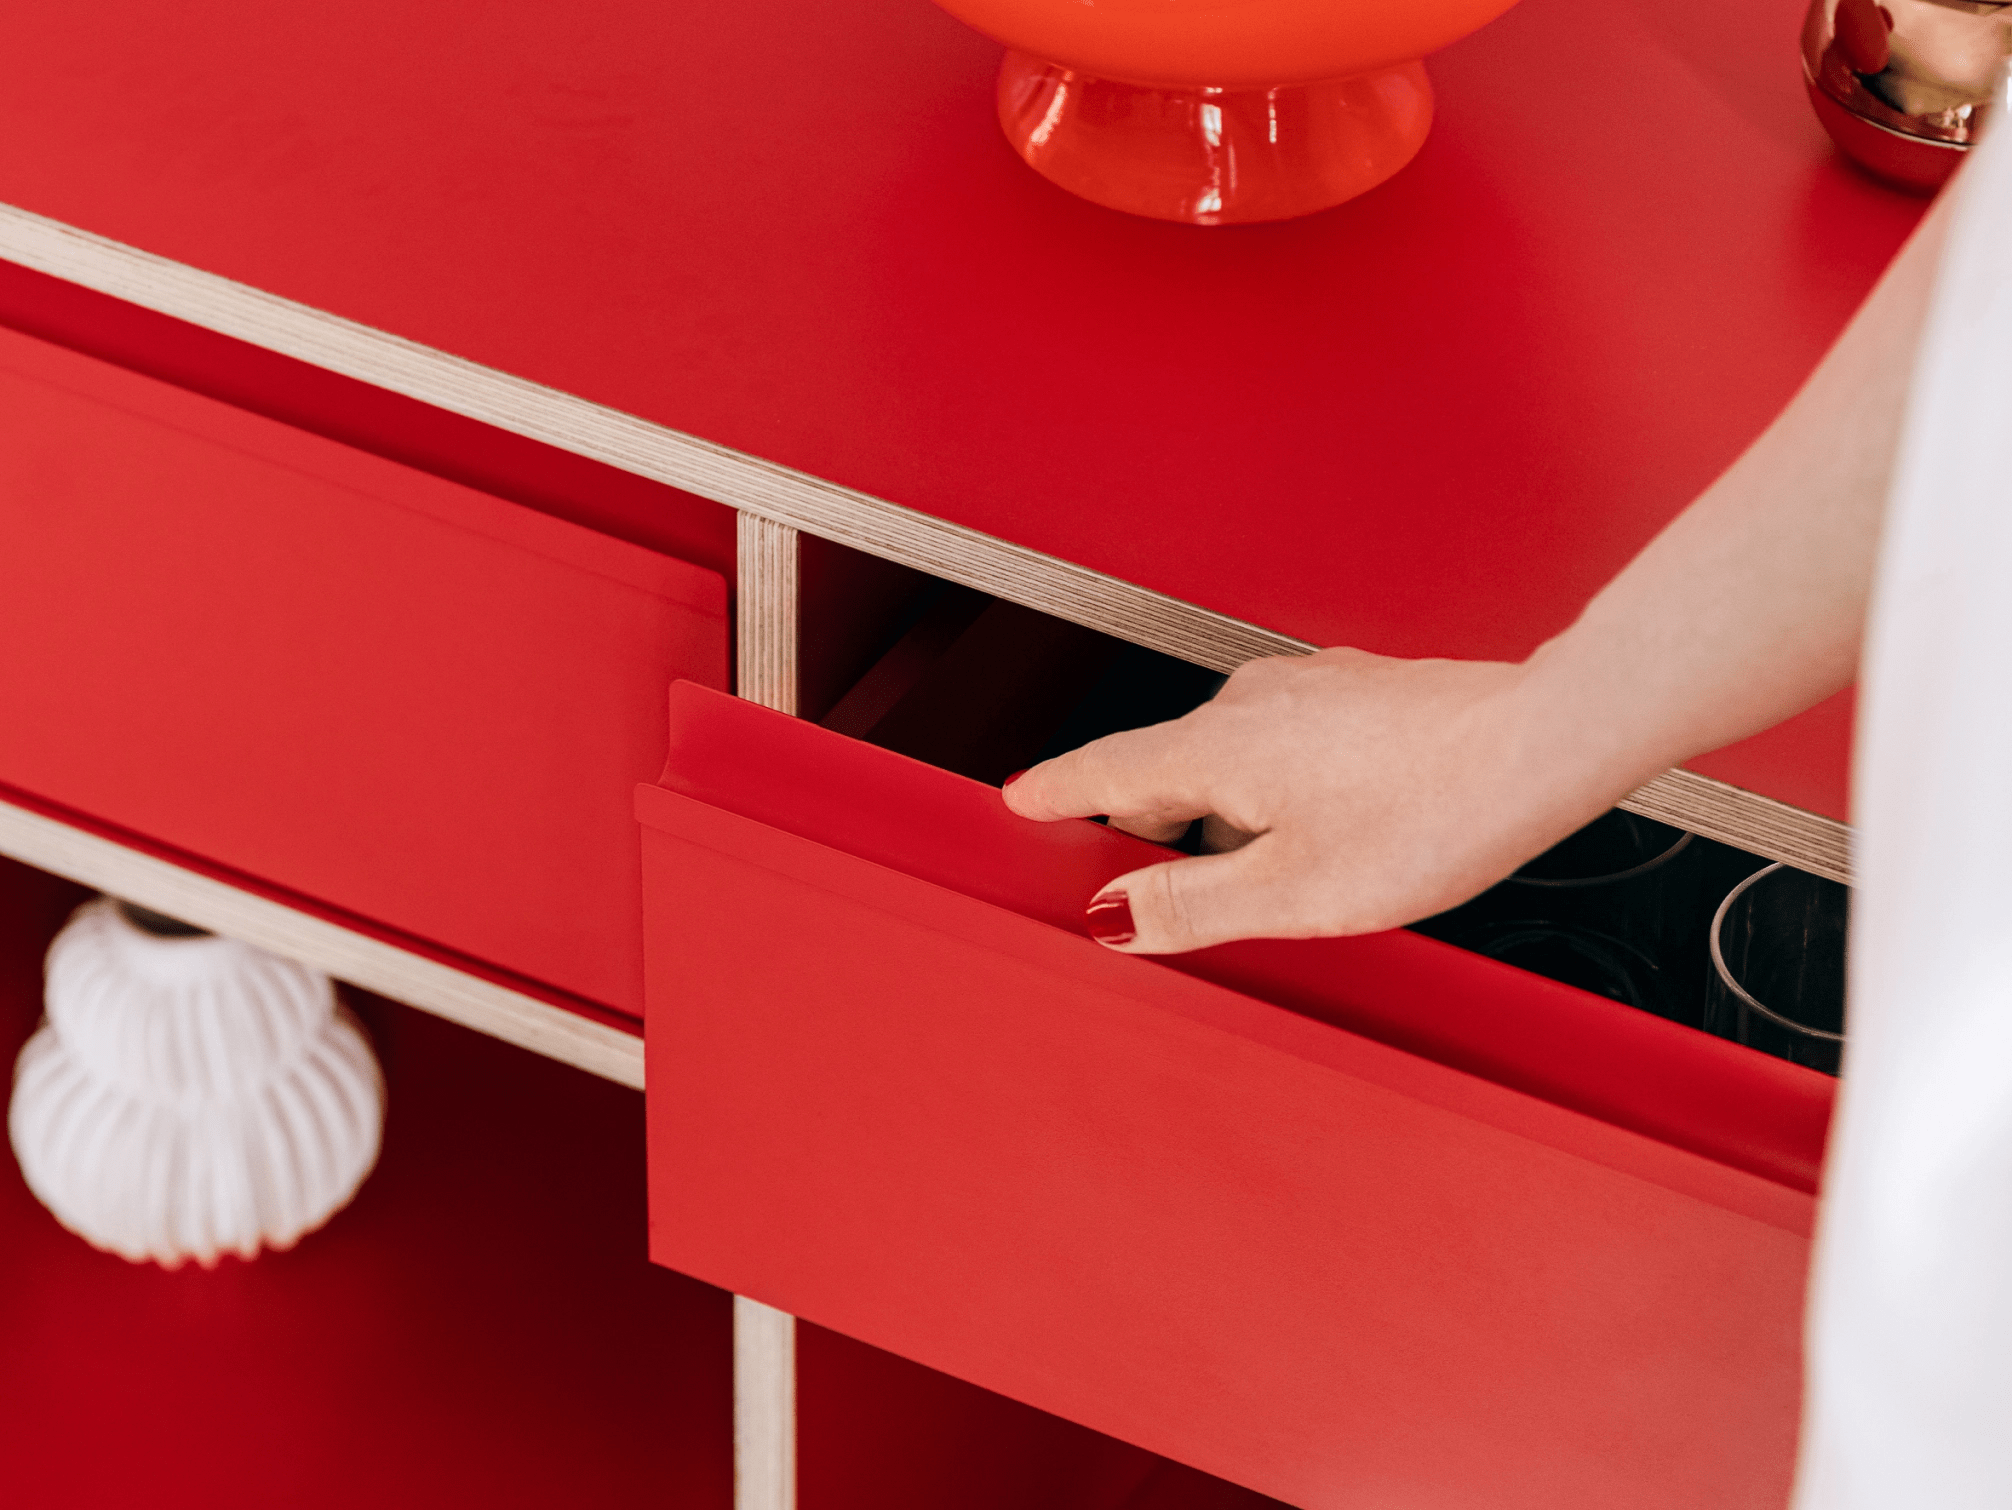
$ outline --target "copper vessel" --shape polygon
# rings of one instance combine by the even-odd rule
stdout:
[[[2012,53],[2012,0],[1813,0],[1802,37],[1803,69],[1812,104],[1826,129],[1844,152],[1877,177],[1916,192],[1930,192],[1947,180],[1996,108],[2002,108],[2005,70]]]

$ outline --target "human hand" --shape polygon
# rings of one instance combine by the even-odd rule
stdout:
[[[1175,722],[1105,738],[1026,772],[1004,795],[1013,811],[1040,820],[1107,814],[1119,828],[1164,841],[1199,816],[1219,847],[1253,835],[1241,848],[1140,869],[1114,881],[1091,903],[1090,929],[1107,944],[1133,952],[1177,952],[1244,937],[1338,935],[1393,927],[1451,907],[1511,872],[1666,768],[1763,730],[1848,684],[1854,673],[1909,377],[1955,197],[1944,194],[1795,400],[1742,457],[1596,596],[1572,626],[1520,664],[1390,659],[1344,648],[1243,666],[1213,702]]]
[[[1610,805],[1613,797],[1596,775],[1556,762],[1522,694],[1527,668],[1509,663],[1393,659],[1347,648],[1255,661],[1239,669],[1213,701],[1170,723],[1112,735],[1033,768],[1010,783],[1003,796],[1012,811],[1040,821],[1108,814],[1114,826],[1163,843],[1204,817],[1205,847],[1222,851],[1147,867],[1113,880],[1090,905],[1092,935],[1125,952],[1174,953],[1239,938],[1328,936],[1388,929],[1443,910],[1475,894]]]

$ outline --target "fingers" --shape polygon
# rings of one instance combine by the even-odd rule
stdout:
[[[1258,835],[1229,823],[1216,813],[1204,815],[1201,838],[1201,849],[1204,854],[1222,853],[1237,849],[1251,842]]]
[[[1030,769],[1008,783],[1003,794],[1008,807],[1020,816],[1043,821],[1107,814],[1118,826],[1147,838],[1176,836],[1187,823],[1209,811],[1200,747],[1193,723],[1184,719],[1105,737]]]
[[[1156,843],[1172,844],[1180,840],[1189,828],[1191,820],[1186,815],[1168,819],[1153,817],[1112,819],[1112,827]],[[1202,816],[1200,852],[1206,854],[1228,852],[1249,843],[1258,836],[1233,824],[1212,812]]]
[[[1184,817],[1163,817],[1156,814],[1152,816],[1115,819],[1111,820],[1111,827],[1155,843],[1170,845],[1177,843],[1187,832],[1192,820]]]
[[[1177,860],[1137,870],[1112,881],[1097,894],[1085,912],[1089,934],[1108,947],[1130,953],[1178,953],[1243,938],[1303,936],[1313,931],[1298,914],[1299,893],[1275,858],[1282,853],[1262,837],[1230,853]]]

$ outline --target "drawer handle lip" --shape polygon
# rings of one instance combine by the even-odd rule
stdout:
[[[1087,1011],[1107,1022],[1113,1012],[1127,1022],[1136,1068],[1102,1081],[1098,1099],[1152,1098],[1166,1051],[1205,1042],[1209,1061],[1260,1058],[1301,1084],[1310,1070],[1330,1096],[1351,1100],[1357,1093],[1425,1107],[1570,1160],[1583,1160],[1807,1239],[1813,1222],[1810,1194],[1792,1175],[1774,1174],[1472,1070],[1254,996],[1224,982],[1168,970],[1155,960],[1124,955],[981,901],[666,790],[643,791],[649,971],[658,990],[649,1050],[673,1081],[689,1071],[681,1044],[714,1041],[760,1002],[764,1018],[804,1011],[803,1032],[835,1015],[900,1058],[954,1052],[965,1030],[962,993],[1003,969],[1034,996],[1006,1008],[1040,1034]],[[954,962],[948,975],[960,984],[894,1025],[876,1003],[899,1002],[912,984],[910,959]],[[739,919],[779,894],[789,914],[806,919],[795,947],[744,931]],[[825,940],[850,963],[821,970]],[[1051,992],[1070,1004],[1056,1018]]]
[[[1109,964],[1203,981],[1296,1017],[1713,1161],[1803,1194],[1815,1191],[1835,1086],[1827,1077],[1420,936],[1400,931],[1341,940],[1251,941],[1163,959],[1094,952]],[[1012,816],[992,788],[729,697],[688,686],[672,688],[670,756],[662,783],[637,789],[638,818],[663,828],[667,801],[688,803],[1082,938],[1082,904],[1112,878],[1169,852],[1091,822],[1036,824]]]

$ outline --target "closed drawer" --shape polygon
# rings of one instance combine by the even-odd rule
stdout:
[[[665,686],[678,676],[719,688],[727,678],[726,592],[720,576],[25,337],[0,331],[0,782],[545,985],[629,1013],[640,1013],[640,895],[630,791],[661,764]]]
[[[674,687],[666,774],[636,794],[644,836],[652,1253],[661,1262],[1284,1500],[1305,1506],[1780,1507],[1787,1494],[1799,1397],[1799,1321],[1814,1177],[1831,1087],[1823,1077],[1413,935],[1234,947],[1163,962],[1111,955],[1080,935],[1076,918],[1096,886],[1153,855],[1151,847],[1090,823],[1037,826],[1011,817],[992,788],[693,687]]]

